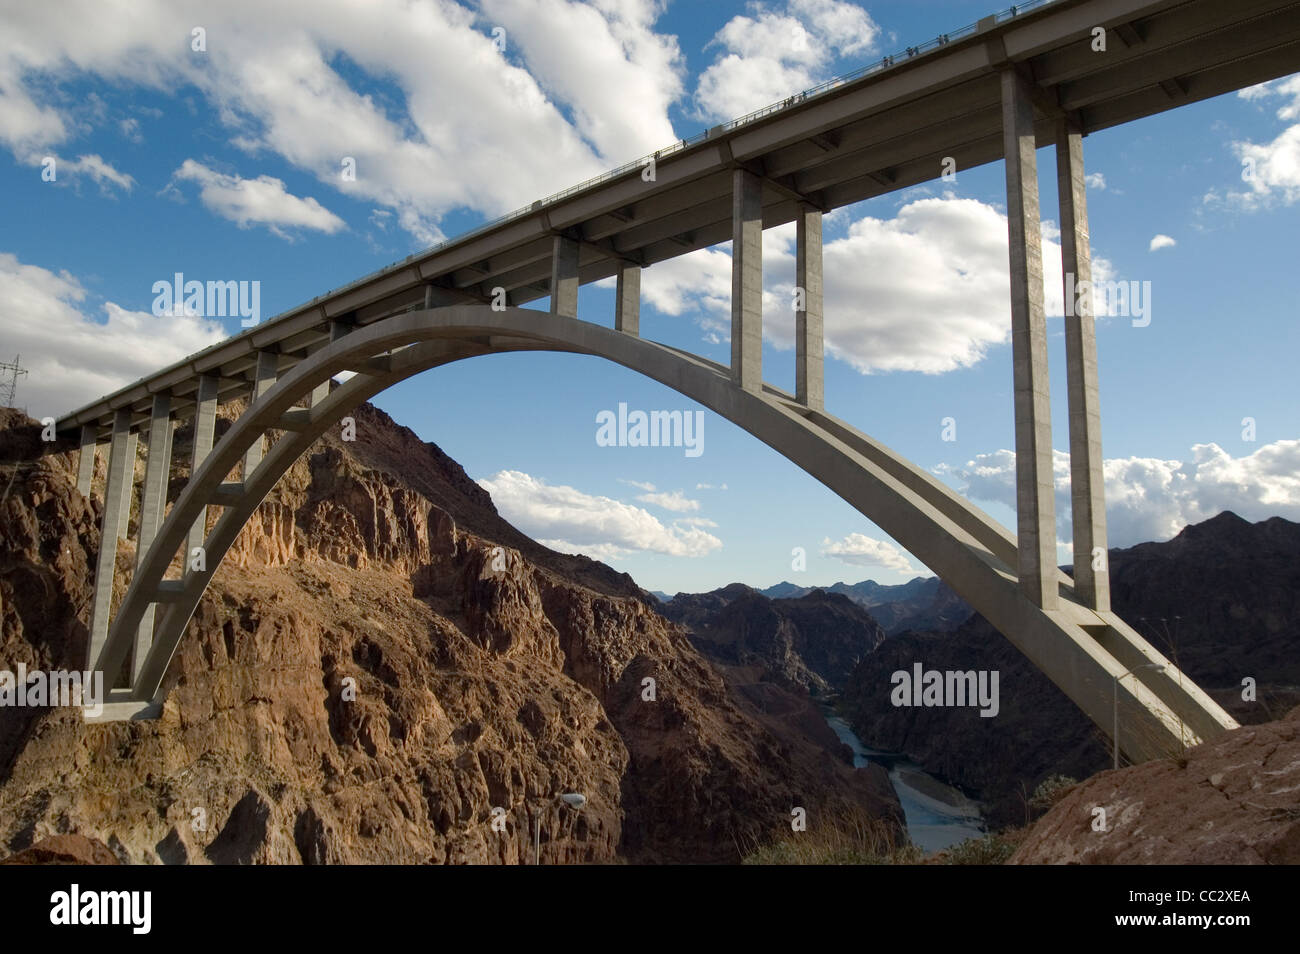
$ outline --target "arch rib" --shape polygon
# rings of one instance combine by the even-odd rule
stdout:
[[[1145,670],[1117,686],[1126,711],[1120,745],[1133,757],[1151,757],[1214,736],[1237,723],[1113,613],[1093,611],[1073,599],[1073,581],[1059,572],[1060,608],[1046,611],[1033,603],[1017,584],[1015,539],[1009,531],[929,474],[840,420],[797,403],[792,396],[768,385],[755,392],[732,383],[729,368],[685,352],[570,317],[514,308],[496,311],[485,305],[457,305],[394,316],[335,340],[285,375],[227,431],[189,480],[133,579],[94,668],[115,672],[126,652],[126,639],[153,602],[165,606],[130,698],[160,705],[165,671],[209,581],[252,513],[296,459],[347,412],[397,382],[432,367],[474,356],[521,350],[544,350],[589,354],[615,362],[664,384],[742,427],[838,494],[946,581],[954,591],[993,624],[1102,728],[1109,732],[1114,678],[1141,660],[1165,665],[1164,672]],[[227,508],[205,540],[206,569],[186,572],[181,582],[163,579],[198,514],[213,504]],[[292,414],[294,424],[228,498],[221,499],[223,481],[248,449]],[[339,372],[369,366],[303,413],[293,406]]]

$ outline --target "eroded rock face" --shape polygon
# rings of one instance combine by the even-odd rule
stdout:
[[[442,453],[367,406],[357,411],[357,443],[325,438],[293,466],[242,534],[204,597],[167,673],[167,703],[158,721],[86,725],[74,710],[0,710],[0,852],[18,852],[55,834],[77,833],[106,844],[119,861],[137,863],[531,862],[538,820],[543,863],[631,860],[735,861],[740,850],[787,832],[792,806],[823,814],[900,817],[883,772],[852,769],[807,735],[764,720],[689,644],[681,630],[652,611],[631,579],[592,561],[548,552],[500,519],[486,494]],[[74,456],[61,446],[42,456],[37,445],[2,506],[4,551],[0,559],[0,669],[22,660],[47,669],[81,667],[103,474],[88,501],[75,490]],[[122,543],[116,599],[124,592],[135,550]],[[570,790],[588,796],[581,812],[560,806],[555,796]],[[188,434],[177,432],[174,460],[188,460]],[[186,476],[178,465],[170,494],[174,501]]]
[[[1116,771],[1105,771],[1074,788],[1039,821],[1011,859],[1011,863],[1139,864],[1300,864],[1300,707],[1296,707],[1281,721],[1243,727],[1189,751],[1185,759],[1160,759]],[[1106,831],[1094,831],[1095,808],[1105,810]]]

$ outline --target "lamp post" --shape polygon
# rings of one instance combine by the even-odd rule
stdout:
[[[557,797],[559,801],[575,810],[581,810],[585,805],[587,800],[584,794],[578,793],[565,793]],[[540,826],[541,808],[535,818],[535,865],[540,865]]]
[[[1121,674],[1114,677],[1113,726],[1113,765],[1114,769],[1119,769],[1118,704],[1118,683],[1122,678],[1142,669],[1153,669],[1160,672],[1165,668],[1164,664],[1149,663],[1137,666]]]

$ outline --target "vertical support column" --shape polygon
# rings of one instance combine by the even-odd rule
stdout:
[[[135,463],[137,455],[138,434],[132,432],[127,435],[127,444],[124,456],[126,463],[125,475],[121,487],[121,495],[122,517],[118,527],[118,539],[126,539],[129,531],[129,522],[131,514],[131,504],[134,496],[135,476]]]
[[[577,318],[578,280],[578,267],[579,245],[575,240],[561,235],[555,235],[553,242],[553,248],[551,282],[550,313]]]
[[[802,291],[802,308],[796,309],[796,400],[812,409],[821,410],[824,406],[823,279],[822,242],[822,212],[816,209],[802,206],[797,218],[796,288]]]
[[[277,368],[277,355],[270,351],[258,351],[250,399],[250,413],[253,406],[275,383]],[[258,437],[250,446],[245,454],[243,466],[243,481],[248,482],[261,460],[264,452],[265,437]]]
[[[166,501],[170,472],[172,435],[171,399],[169,394],[159,394],[154,396],[148,436],[147,460],[141,508],[135,570],[140,568],[161,524]],[[132,682],[142,666],[152,642],[156,605],[151,603],[146,608],[136,634],[132,662]]]
[[[641,266],[627,263],[620,266],[617,276],[615,311],[615,330],[639,337],[639,316],[641,273]]]
[[[196,402],[192,456],[191,480],[210,452],[214,441],[219,379],[216,375],[204,375],[199,378],[198,387],[195,397]],[[193,550],[203,546],[206,535],[207,509],[205,505],[189,532],[182,576],[189,566],[190,556]]]
[[[81,432],[77,487],[82,496],[89,496],[93,479],[97,441],[97,425],[93,424],[83,425]]]
[[[327,380],[314,388],[311,394],[309,406],[316,407],[330,394],[330,380]],[[350,331],[352,326],[344,322],[336,321],[331,321],[329,343],[333,343]],[[426,286],[426,293],[425,308],[431,308],[432,286]]]
[[[731,323],[731,369],[733,382],[746,390],[760,391],[762,383],[762,181],[748,170],[736,169],[733,174],[732,316]]]
[[[123,483],[128,477],[128,438],[130,434],[131,412],[128,407],[115,412],[108,458],[108,471],[104,499],[104,511],[101,526],[100,545],[97,559],[90,627],[90,642],[86,665],[94,669],[107,639],[119,526],[123,521],[123,504],[128,499],[123,492]],[[106,682],[111,684],[116,674],[105,674]]]
[[[1049,385],[1033,105],[1027,79],[1013,67],[1001,74],[1004,142],[1007,186],[1017,484],[1018,574],[1021,588],[1040,608],[1055,609],[1058,599]]]
[[[1091,289],[1090,241],[1083,162],[1082,133],[1063,121],[1059,127],[1056,147],[1065,309],[1065,332],[1071,474],[1075,595],[1087,605],[1101,612],[1110,610],[1109,576],[1106,560],[1107,538],[1096,341]],[[1094,548],[1100,548],[1103,558],[1100,570],[1093,568]],[[1087,288],[1087,293],[1076,296],[1075,288]]]

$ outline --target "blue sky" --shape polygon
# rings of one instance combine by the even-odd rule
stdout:
[[[791,0],[751,3],[630,0],[483,0],[477,3],[376,1],[363,16],[346,2],[141,3],[128,16],[94,3],[8,6],[0,20],[0,354],[31,369],[18,398],[35,417],[62,413],[238,330],[238,321],[152,315],[153,284],[181,271],[187,278],[259,281],[265,318],[553,191],[994,11],[989,3]],[[1294,277],[1300,228],[1300,78],[1293,77],[1093,135],[1084,140],[1093,253],[1102,277],[1151,284],[1151,322],[1143,328],[1120,316],[1099,320],[1100,381],[1112,544],[1165,538],[1228,507],[1253,520],[1276,514],[1300,520]],[[480,358],[418,376],[383,394],[376,403],[425,439],[438,443],[490,489],[504,515],[534,537],[600,557],[654,590],[703,590],[730,582],[827,584],[839,579],[896,582],[928,571],[837,497],[744,432],[705,411],[703,454],[689,458],[681,448],[598,447],[595,416],[604,409],[695,410],[687,398],[597,358],[528,354]],[[827,408],[961,489],[1014,527],[1011,386],[1003,165],[997,163],[838,211],[827,219]],[[725,361],[729,252],[725,245],[646,270],[641,333]],[[794,388],[788,291],[793,282],[792,231],[765,233],[765,380]],[[1049,302],[1060,299],[1053,153],[1039,152]],[[1050,320],[1055,448],[1067,448],[1061,317]],[[579,301],[583,319],[612,324],[612,289],[586,286]],[[1068,542],[1068,457],[1059,455],[1060,540]],[[793,547],[806,550],[807,570],[791,569]],[[339,175],[344,156],[356,160],[355,182]],[[958,439],[941,440],[949,416]]]

